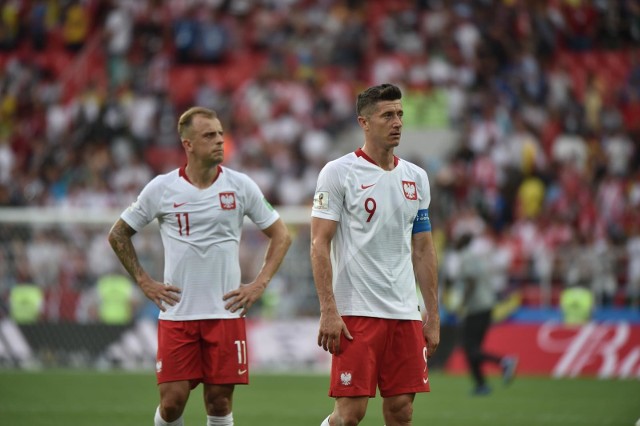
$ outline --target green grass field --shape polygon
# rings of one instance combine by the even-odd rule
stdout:
[[[480,426],[523,425],[596,425],[633,426],[640,415],[640,380],[607,380],[587,379],[555,380],[546,378],[520,377],[508,388],[503,388],[497,378],[492,378],[493,394],[485,397],[470,397],[468,378],[431,373],[432,393],[417,395],[414,410],[414,425]],[[112,373],[61,371],[30,373],[0,370],[0,424],[15,426],[132,426],[151,425],[158,399],[153,374]],[[234,400],[235,424],[241,426],[319,425],[332,408],[333,402],[326,394],[328,377],[320,375],[254,375],[250,386],[237,387]],[[206,425],[202,397],[202,387],[198,387],[192,393],[185,415],[185,426]],[[361,425],[382,425],[380,396],[370,401],[368,413]]]

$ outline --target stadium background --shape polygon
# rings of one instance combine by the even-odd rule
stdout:
[[[494,281],[502,299],[488,346],[521,355],[521,373],[549,377],[640,378],[640,3],[636,1],[525,0],[432,1],[332,0],[20,1],[0,1],[0,364],[4,370],[62,367],[114,371],[121,368],[152,371],[156,309],[138,295],[134,322],[111,326],[100,321],[96,283],[105,275],[122,272],[105,239],[109,226],[152,176],[183,164],[175,129],[177,115],[192,104],[216,108],[226,128],[226,165],[251,175],[283,216],[295,235],[294,244],[262,303],[250,312],[251,357],[257,371],[327,372],[328,358],[315,345],[318,308],[309,266],[309,208],[318,171],[328,161],[361,145],[354,113],[355,94],[368,85],[389,82],[402,86],[405,123],[399,155],[424,167],[430,175],[433,203],[430,209],[441,266],[446,264],[456,237],[470,231],[483,238],[498,267]],[[449,279],[441,267],[443,345],[431,368],[459,375],[466,370],[456,347],[456,313],[448,310]],[[559,294],[569,285],[585,285],[595,297],[593,321],[581,327],[564,327],[559,309]],[[11,313],[10,292],[24,282],[34,284],[45,296],[36,322],[17,323]],[[135,240],[144,264],[157,277],[162,276],[161,244],[152,226]],[[264,239],[250,226],[242,242],[242,269],[248,281],[262,258]]]

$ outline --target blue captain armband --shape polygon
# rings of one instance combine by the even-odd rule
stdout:
[[[428,208],[419,210],[415,219],[413,227],[412,234],[423,232],[427,232],[431,231],[431,225],[428,213]]]

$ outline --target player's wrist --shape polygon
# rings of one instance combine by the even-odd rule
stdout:
[[[320,311],[321,315],[326,316],[336,315],[340,316],[336,307],[327,307],[325,308],[321,308]]]

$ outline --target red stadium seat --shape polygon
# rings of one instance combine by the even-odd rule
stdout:
[[[199,67],[195,66],[175,66],[171,68],[169,78],[171,82],[169,86],[169,94],[172,100],[178,105],[191,104],[197,86],[199,73]]]

